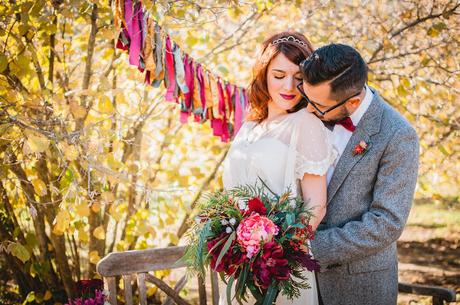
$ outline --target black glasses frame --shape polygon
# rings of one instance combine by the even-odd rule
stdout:
[[[303,83],[301,83],[296,86],[302,97],[306,100],[307,104],[311,104],[316,111],[322,116],[323,116],[327,113],[339,107],[347,102],[348,100],[361,94],[362,90],[361,90],[355,94],[351,95],[353,96],[348,97],[340,102],[324,111],[321,111],[316,104],[316,103],[311,101],[306,95],[302,88]]]

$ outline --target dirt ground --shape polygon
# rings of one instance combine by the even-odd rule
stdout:
[[[450,230],[441,237],[436,227],[424,227],[420,225],[408,225],[398,242],[399,266],[399,281],[409,283],[440,286],[455,290],[457,295],[457,302],[451,303],[452,304],[460,305],[460,231],[455,232]],[[414,295],[400,294],[398,300],[398,304],[408,304],[412,305],[421,304],[431,304],[431,298],[423,297],[419,297]]]

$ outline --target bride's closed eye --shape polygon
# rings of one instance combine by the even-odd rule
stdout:
[[[274,75],[274,78],[277,79],[281,79],[285,78],[285,75]],[[304,81],[303,80],[302,77],[295,77],[296,80],[300,82]]]

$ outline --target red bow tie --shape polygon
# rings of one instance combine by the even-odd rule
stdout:
[[[346,117],[346,118],[336,123],[342,126],[346,129],[351,132],[354,132],[356,128],[356,127],[353,123],[350,117]]]

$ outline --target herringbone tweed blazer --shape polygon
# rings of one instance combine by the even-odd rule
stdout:
[[[419,145],[416,132],[402,116],[381,98],[376,90],[371,88],[374,94],[373,100],[357,127],[338,162],[328,187],[327,212],[311,245],[314,256],[320,263],[323,269],[317,275],[319,289],[324,305],[385,305],[396,304],[398,284],[397,251],[396,242],[403,230],[412,204],[418,169]],[[369,146],[364,154],[353,155],[353,150],[360,141],[365,141]]]

